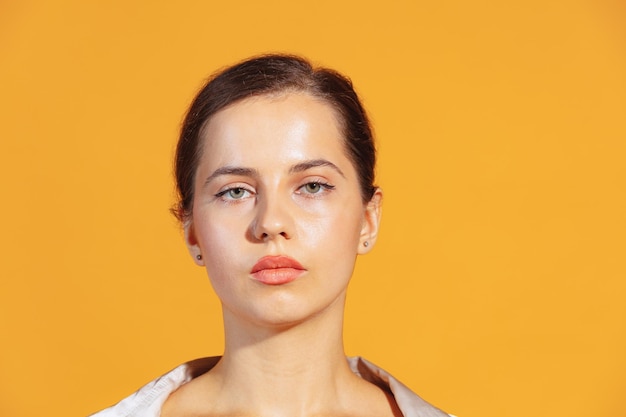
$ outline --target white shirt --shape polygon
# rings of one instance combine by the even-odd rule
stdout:
[[[188,362],[179,366],[162,376],[145,385],[136,392],[113,406],[90,416],[92,417],[159,417],[162,406],[171,393],[184,384],[205,373],[215,366],[221,357],[209,357]],[[347,359],[351,369],[355,374],[387,391],[391,392],[404,417],[449,417],[446,413],[431,405],[385,371],[360,357],[352,357]]]

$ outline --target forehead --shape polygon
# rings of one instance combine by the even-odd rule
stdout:
[[[330,104],[307,93],[299,92],[290,92],[277,95],[265,95],[252,97],[235,103],[221,110],[211,117],[204,129],[201,137],[202,149],[201,165],[245,164],[267,162],[275,163],[314,158],[324,158],[347,159],[343,134],[336,112]]]

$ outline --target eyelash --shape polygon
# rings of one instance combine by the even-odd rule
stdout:
[[[297,188],[296,194],[301,195],[305,195],[309,198],[316,198],[319,194],[323,194],[333,190],[335,186],[323,181],[310,181],[303,184]],[[235,190],[240,190],[245,193],[254,194],[254,192],[244,187],[234,186],[221,191],[214,195],[217,198],[219,198],[227,202],[234,202],[245,199],[247,197],[243,196],[240,198],[228,198],[227,194]],[[316,192],[306,192],[302,190],[308,185],[316,185],[320,187],[320,191]]]
[[[322,194],[334,190],[335,186],[323,181],[310,181],[298,187],[298,188],[296,193],[300,195],[304,194],[312,197],[308,198],[315,198],[318,194]],[[321,187],[319,192],[306,192],[300,191],[309,185],[317,185]]]
[[[254,192],[244,187],[236,186],[234,187],[230,187],[222,191],[218,192],[215,196],[215,197],[220,198],[228,202],[233,202],[235,201],[244,199],[246,197],[242,197],[238,199],[236,198],[228,198],[224,196],[230,192],[236,190],[241,190],[250,194],[254,194]]]

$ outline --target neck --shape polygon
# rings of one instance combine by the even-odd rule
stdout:
[[[224,316],[226,342],[224,356],[214,370],[220,381],[224,392],[237,392],[243,409],[265,410],[269,416],[295,416],[315,413],[321,398],[339,401],[339,391],[337,387],[354,377],[347,364],[343,348],[342,333],[344,296],[324,311],[302,322],[283,325],[259,326],[241,320],[225,311]]]

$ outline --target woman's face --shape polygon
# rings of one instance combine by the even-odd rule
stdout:
[[[343,138],[333,110],[328,104],[305,93],[287,93],[282,95],[253,97],[234,104],[220,111],[210,119],[203,134],[203,150],[196,174],[193,214],[185,229],[188,246],[197,263],[205,266],[213,286],[222,303],[225,314],[257,324],[274,326],[298,323],[331,308],[342,310],[345,293],[357,255],[371,249],[376,239],[381,195],[378,191],[369,204],[363,204],[356,171],[346,153]]]

